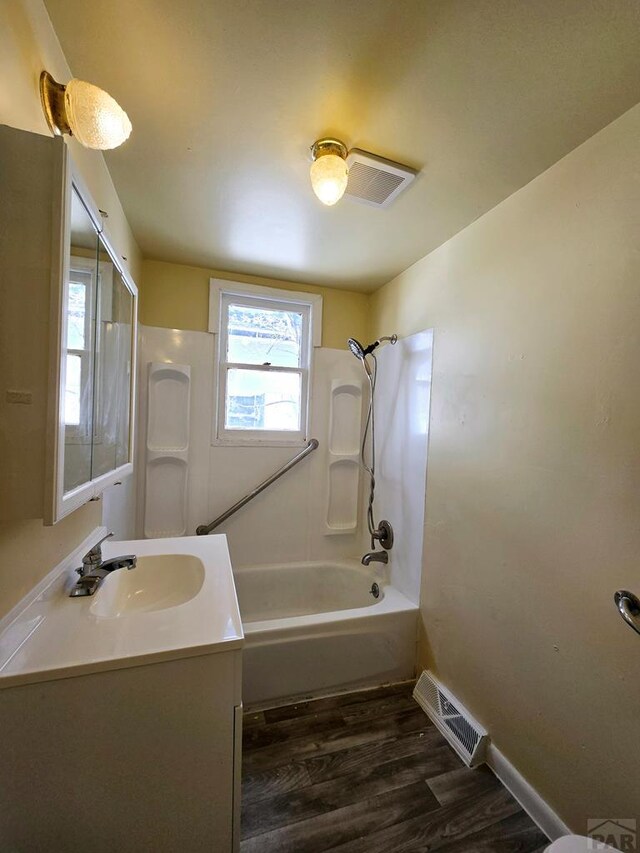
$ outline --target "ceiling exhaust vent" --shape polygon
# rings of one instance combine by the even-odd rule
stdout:
[[[388,207],[400,193],[404,191],[417,175],[417,171],[403,165],[355,148],[349,152],[346,160],[349,170],[348,184],[345,194],[350,196],[355,200],[376,207]]]

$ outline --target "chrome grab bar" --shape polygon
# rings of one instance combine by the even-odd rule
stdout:
[[[199,525],[196,530],[196,535],[207,535],[231,516],[248,503],[265,489],[277,480],[316,449],[319,445],[318,439],[311,439],[308,443],[306,447],[288,462],[249,493],[239,500],[231,507],[212,521],[209,525]]]
[[[632,593],[626,590],[618,590],[614,596],[615,603],[622,617],[633,630],[640,634],[640,599]]]

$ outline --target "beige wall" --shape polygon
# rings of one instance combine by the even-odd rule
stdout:
[[[391,328],[401,334],[434,327],[434,369],[421,612],[423,622],[422,665],[430,664],[488,728],[495,743],[575,831],[585,833],[587,817],[640,817],[640,779],[637,760],[640,741],[640,689],[637,673],[640,639],[621,620],[613,606],[613,591],[624,586],[640,593],[640,383],[640,104],[559,162],[541,176],[377,292],[372,301],[374,334]]]
[[[41,110],[38,91],[38,78],[42,68],[46,68],[58,79],[65,82],[72,76],[41,0],[4,0],[0,5],[0,81],[0,123],[42,134],[49,132]],[[101,504],[91,502],[54,527],[45,528],[39,520],[0,525],[0,617],[13,607],[43,576],[82,541],[95,526],[101,524]],[[124,215],[102,155],[98,152],[86,150],[70,139],[72,154],[97,205],[109,213],[108,229],[116,244],[127,258],[133,277],[139,279],[141,256]]]
[[[345,348],[347,338],[352,336],[364,341],[367,335],[369,298],[366,294],[349,291],[222,272],[195,267],[144,259],[140,287],[140,321],[147,325],[201,331],[206,331],[208,327],[208,307],[209,279],[213,277],[286,289],[321,294],[323,298],[323,347]]]
[[[41,70],[45,67],[58,81],[65,82],[73,76],[65,59],[42,0],[4,0],[0,5],[0,79],[4,82],[0,89],[0,123],[46,135],[50,134],[40,104],[38,88],[38,81]],[[109,214],[106,229],[126,259],[134,280],[140,279],[141,254],[127,222],[102,154],[85,148],[70,137],[65,137],[75,161],[98,207]]]

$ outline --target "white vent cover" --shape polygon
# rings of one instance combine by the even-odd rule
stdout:
[[[469,713],[437,680],[430,672],[425,670],[420,677],[413,692],[414,698],[455,750],[467,766],[474,767],[484,762],[488,735],[486,731]]]
[[[417,172],[409,167],[390,161],[376,155],[353,148],[345,159],[349,168],[348,184],[345,194],[351,196],[355,200],[376,207],[388,207],[395,199],[416,177]]]

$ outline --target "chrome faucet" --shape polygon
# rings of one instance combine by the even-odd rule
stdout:
[[[109,532],[92,547],[84,556],[82,560],[82,566],[75,570],[81,576],[70,592],[70,597],[89,596],[95,593],[106,576],[116,570],[124,568],[129,570],[136,567],[137,559],[135,555],[127,555],[103,560],[101,545],[108,538],[113,536],[113,532]]]
[[[373,551],[365,554],[362,558],[361,562],[363,565],[368,566],[373,562],[379,562],[384,564],[388,564],[388,553],[385,549],[380,551]]]

